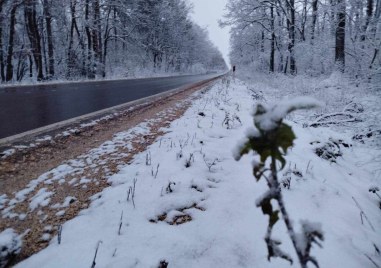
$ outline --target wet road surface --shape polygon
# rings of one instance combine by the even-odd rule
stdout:
[[[114,106],[170,90],[179,87],[209,79],[218,76],[215,74],[184,76],[126,80],[75,83],[46,85],[40,85],[0,88],[0,139],[69,119]]]

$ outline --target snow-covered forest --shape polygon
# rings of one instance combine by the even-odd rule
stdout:
[[[191,21],[189,15],[192,8],[182,0],[132,0],[126,1],[118,0],[0,0],[0,73],[2,82],[29,80],[27,81],[89,79],[107,77],[128,77],[141,75],[142,72],[155,73],[200,73],[212,70],[219,70],[227,68],[220,52],[209,40],[206,31]]]
[[[234,64],[249,65],[257,70],[295,74],[305,74],[312,75],[329,74],[334,70],[340,70],[356,76],[371,76],[380,71],[380,62],[381,30],[380,23],[381,1],[377,0],[236,0],[228,2],[226,18],[221,21],[222,25],[232,25],[231,52],[231,59]]]

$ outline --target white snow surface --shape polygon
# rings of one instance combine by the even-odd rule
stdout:
[[[235,162],[231,152],[248,128],[253,128],[253,119],[250,112],[256,103],[250,96],[250,92],[242,81],[237,80],[228,87],[220,83],[201,96],[181,118],[173,122],[164,135],[144,152],[136,155],[132,163],[110,178],[111,186],[98,195],[94,196],[91,206],[74,219],[65,223],[62,229],[62,240],[59,246],[55,236],[47,248],[20,263],[15,267],[63,267],[91,267],[97,245],[100,241],[95,267],[158,267],[160,260],[166,260],[170,267],[272,267],[276,268],[291,267],[288,262],[278,259],[267,260],[267,250],[264,240],[268,219],[256,205],[255,201],[267,191],[266,181],[256,182],[252,174],[252,163],[257,157],[250,154]],[[295,225],[296,232],[300,232],[300,222],[312,222],[324,232],[323,248],[313,247],[311,254],[316,257],[321,267],[344,267],[349,268],[374,267],[365,254],[381,265],[381,257],[375,251],[375,245],[381,249],[381,216],[376,197],[368,191],[370,185],[380,187],[379,166],[374,159],[380,156],[380,146],[356,143],[350,139],[355,131],[348,128],[339,132],[335,127],[303,128],[302,123],[308,121],[313,112],[302,111],[292,116],[288,116],[286,122],[291,125],[297,137],[294,146],[286,158],[293,171],[290,190],[283,189],[285,204]],[[340,150],[344,154],[333,163],[318,157],[314,152],[315,146],[310,144],[319,140],[322,144],[332,138],[339,138],[354,145]],[[274,236],[282,241],[281,248],[297,260],[283,222],[279,221],[274,228]],[[280,95],[276,84],[261,82],[250,81],[255,89],[262,90],[268,99],[275,101]],[[228,129],[223,123],[226,113],[238,115],[242,123]],[[298,95],[312,86],[309,81],[299,86],[291,84],[288,90]],[[168,225],[170,221],[185,215],[193,219],[181,225]],[[312,96],[323,102],[333,102],[332,98],[321,92]],[[360,211],[354,200],[358,203],[369,221],[361,222]],[[204,159],[217,161],[210,171]],[[128,197],[128,192],[134,188],[134,178],[136,182],[135,192]],[[151,163],[147,165],[147,155],[151,155]],[[303,176],[295,176],[298,170]],[[374,109],[371,104],[365,108]]]
[[[0,267],[4,267],[7,263],[8,259],[11,255],[15,254],[15,255],[19,253],[21,249],[22,243],[21,237],[13,230],[13,229],[9,228],[0,233]]]
[[[35,196],[34,195],[30,201],[30,202],[29,206],[32,211],[41,206],[42,207],[47,206],[50,202],[50,198],[53,194],[53,192],[49,192],[46,188],[43,188],[39,190]]]
[[[299,109],[313,108],[317,107],[322,106],[322,103],[310,97],[304,97],[298,97],[291,99],[284,99],[276,104],[270,105],[265,105],[266,112],[260,115],[257,115],[255,118],[256,123],[262,130],[269,131],[273,129],[277,126],[279,121],[283,120],[287,115],[289,113],[294,110]],[[256,110],[260,109],[260,106],[257,106]]]

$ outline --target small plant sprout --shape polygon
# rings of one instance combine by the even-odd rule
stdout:
[[[238,122],[241,126],[242,124],[242,123],[239,117],[235,114],[231,115],[230,113],[225,111],[225,117],[222,123],[223,127],[224,126],[228,129],[233,129],[236,125]]]
[[[134,207],[135,209],[135,200],[134,202],[135,192],[136,188],[137,178],[134,178],[133,182],[133,186],[130,186],[127,192],[127,202],[131,201],[130,200],[131,198]]]
[[[96,264],[96,259],[100,244],[102,243],[102,241],[98,241],[95,252],[93,260],[91,267],[91,268],[95,268]]]
[[[62,232],[62,225],[59,225],[58,228],[58,244],[60,245],[61,244]]]
[[[192,137],[191,145],[193,146],[194,145],[194,141],[197,137],[197,133],[194,133],[194,135]]]
[[[156,180],[157,177],[160,165],[159,163],[156,168],[156,171],[154,171],[153,166],[151,170],[151,174]]]
[[[121,235],[121,231],[123,222],[123,212],[122,210],[120,218],[118,231],[118,235]]]
[[[158,268],[167,268],[169,263],[165,260],[161,260],[159,264]]]
[[[373,186],[369,188],[369,192],[374,193],[381,201],[381,197],[378,192],[380,191],[379,187],[375,186]]]
[[[279,257],[289,261],[292,265],[293,260],[289,255],[281,250],[280,246],[281,242],[272,238],[272,229],[281,217],[286,227],[291,241],[295,250],[301,267],[306,268],[309,262],[313,263],[317,267],[319,267],[317,261],[310,253],[313,244],[321,245],[319,241],[324,239],[320,224],[312,223],[305,221],[301,221],[301,233],[296,232],[286,208],[281,189],[281,183],[278,178],[278,172],[285,167],[286,161],[284,157],[296,138],[292,128],[283,122],[283,119],[291,112],[298,109],[307,109],[316,107],[321,104],[313,99],[305,97],[301,97],[293,100],[286,100],[272,106],[267,106],[260,104],[257,105],[254,115],[254,123],[255,127],[248,132],[246,140],[239,147],[234,157],[238,160],[244,155],[252,151],[258,154],[260,161],[255,163],[253,167],[253,175],[258,181],[262,178],[266,179],[269,190],[262,195],[257,201],[257,206],[261,208],[264,214],[269,216],[269,220],[265,240],[268,250],[268,260],[274,257]],[[277,204],[278,209],[273,208],[274,200]]]
[[[375,233],[376,230],[373,225],[370,221],[369,219],[360,205],[356,199],[352,196],[352,198],[356,205],[360,211],[360,217],[362,225],[364,225],[364,220],[362,219],[366,218],[365,219],[368,223],[368,224]]]
[[[191,166],[194,161],[194,155],[192,152],[189,157],[189,158],[186,159],[185,163],[185,167],[187,168],[191,167]]]
[[[177,184],[175,182],[171,182],[171,180],[168,184],[168,186],[166,188],[166,193],[168,194],[173,192],[174,190],[172,188],[172,184],[174,186]]]
[[[150,166],[152,161],[151,153],[149,150],[148,153],[146,155],[146,165],[149,166]],[[161,144],[161,139],[160,142]]]
[[[310,164],[311,164],[311,160],[309,160],[309,161],[306,168],[305,174],[309,174]],[[312,167],[311,168],[312,170]]]
[[[181,159],[183,157],[183,153],[181,149],[176,155],[177,160]]]
[[[207,159],[205,154],[203,154],[203,158],[204,162],[206,165],[210,173],[211,171],[213,166],[217,165],[218,158],[216,158],[212,161],[211,161]]]

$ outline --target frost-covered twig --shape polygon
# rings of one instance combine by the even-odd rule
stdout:
[[[123,211],[122,209],[120,220],[118,231],[118,235],[121,235],[121,230],[123,222]]]
[[[343,112],[345,112],[360,113],[364,112],[364,110],[363,105],[358,103],[352,102],[349,103],[344,107]]]
[[[369,192],[370,192],[374,193],[381,201],[381,196],[377,193],[381,190],[376,186],[372,186],[374,187],[370,187]]]
[[[381,266],[376,263],[369,255],[365,254],[364,254],[367,259],[377,268],[381,268]]]
[[[152,167],[151,174],[156,180],[157,177],[160,165],[159,163],[156,168],[156,172],[155,173]]]
[[[91,268],[95,268],[96,264],[96,259],[99,247],[102,242],[103,241],[98,241],[96,248],[96,249],[93,260],[91,267]]]
[[[313,122],[309,124],[309,127],[316,127],[324,125],[328,125],[346,123],[353,122],[357,122],[362,121],[349,113],[339,112],[341,113],[334,113],[330,114],[322,115],[319,117]],[[327,120],[336,117],[345,117],[337,120]]]
[[[173,189],[171,187],[172,185],[176,185],[176,183],[174,182],[169,182],[167,187],[166,188],[166,193],[168,194],[173,192]]]
[[[133,186],[130,186],[127,192],[127,202],[129,202],[131,196],[131,198],[133,205],[134,209],[135,207],[135,201],[134,201],[136,186],[137,178],[134,178],[133,182]]]
[[[191,167],[192,163],[193,161],[194,163],[194,155],[192,152],[189,157],[189,158],[186,159],[185,163],[185,167],[187,168]]]
[[[364,217],[373,231],[375,231],[375,228],[374,227],[361,207],[355,198],[352,195],[352,198],[358,208],[359,208],[360,212],[360,217],[363,225],[363,217]]]
[[[58,244],[60,245],[61,244],[62,230],[62,225],[59,225],[58,228]]]
[[[218,158],[216,158],[211,162],[206,159],[206,155],[204,153],[203,155],[203,159],[210,173],[212,168],[212,167],[216,165],[218,160]]]
[[[149,150],[148,153],[146,155],[146,165],[149,166],[150,166],[152,161],[151,153]],[[161,145],[161,142],[160,143]]]

